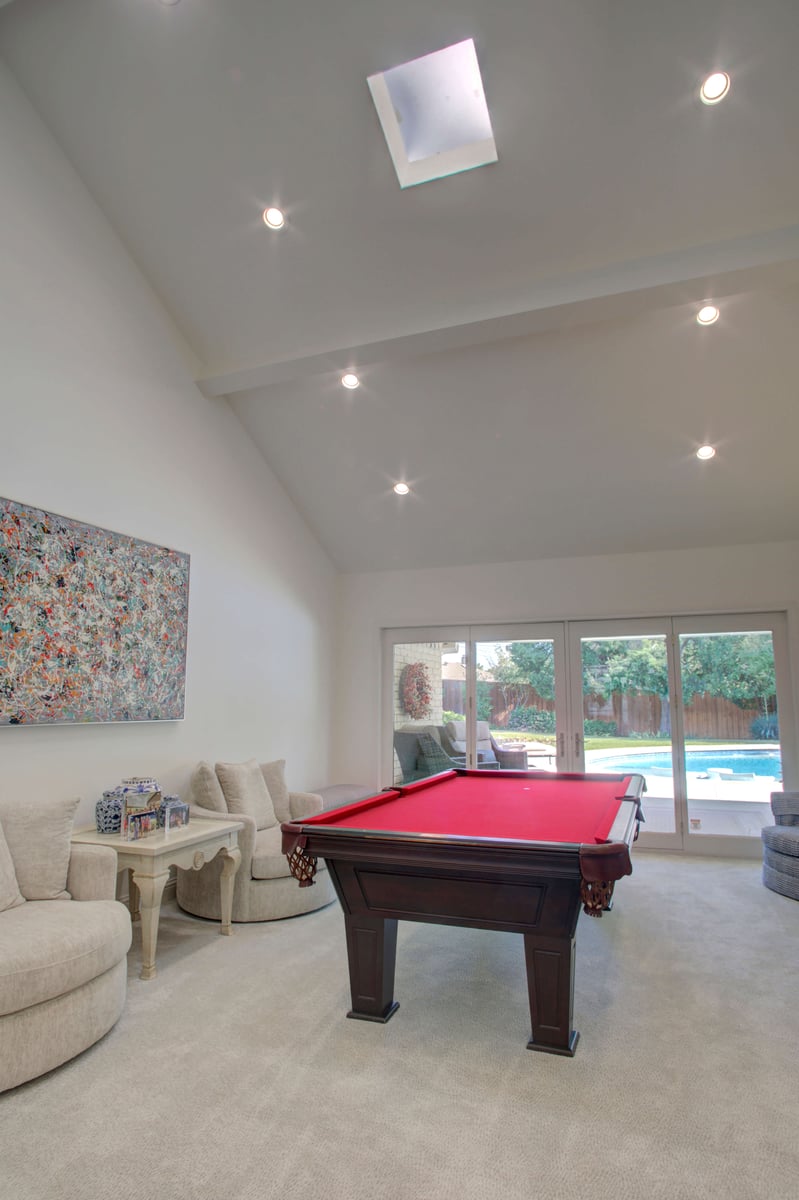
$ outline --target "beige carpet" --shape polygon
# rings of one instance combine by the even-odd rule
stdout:
[[[138,980],[138,934],[131,953],[128,1005],[120,1023],[102,1042],[62,1069],[0,1097],[0,1195],[9,1200],[180,1200],[184,1198],[369,1200],[614,1197],[623,1200],[788,1200],[799,1189],[799,904],[763,889],[755,863],[637,854],[634,876],[618,885],[615,910],[599,921],[580,917],[574,1022],[582,1037],[574,1060],[526,1051],[529,1032],[522,940],[518,935],[410,924],[400,925],[396,993],[401,1009],[387,1026],[345,1020],[349,994],[339,905],[292,921],[236,928],[232,939],[169,906],[162,916],[157,980]]]

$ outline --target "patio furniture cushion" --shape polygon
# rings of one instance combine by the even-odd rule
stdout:
[[[465,721],[448,721],[444,727],[444,731],[455,753],[466,754],[466,725]]]
[[[402,730],[394,733],[394,749],[403,781],[413,781],[418,775],[417,762],[421,754],[417,732],[409,730]],[[334,807],[337,805],[326,805],[326,807]]]
[[[475,748],[477,752],[477,761],[481,764],[497,762],[497,757],[494,753],[494,746],[488,726],[488,721],[477,721],[475,727],[476,739]],[[446,740],[450,743],[455,754],[465,754],[465,721],[447,721],[444,730]]]
[[[478,761],[482,764],[493,763],[497,761],[492,741],[488,721],[476,721],[476,749],[478,753]],[[446,737],[457,754],[466,754],[466,721],[450,721],[443,727]]]
[[[452,769],[456,764],[445,752],[435,737],[427,732],[420,732],[418,740],[425,769],[433,773]]]
[[[16,876],[14,865],[3,830],[0,824],[0,912],[13,908],[25,903],[25,899],[20,892]]]
[[[16,878],[20,893],[27,900],[71,900],[66,884],[71,850],[70,840],[74,816],[80,798],[54,798],[21,803],[15,792],[6,795],[0,795],[0,820],[14,865]],[[35,814],[36,836],[31,837],[31,821]]]
[[[243,763],[216,763],[216,773],[223,792],[229,813],[235,815],[241,814],[249,816],[254,820],[257,829],[268,829],[278,824],[272,800],[259,764],[254,758]]]

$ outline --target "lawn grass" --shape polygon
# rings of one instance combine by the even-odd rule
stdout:
[[[585,737],[584,747],[586,751],[623,749],[630,750],[663,747],[670,748],[671,740],[667,737],[646,737],[642,736],[628,737],[603,737]],[[497,742],[531,742],[553,746],[557,743],[555,735],[518,732],[511,733],[505,730],[491,730]],[[726,745],[730,744],[730,739],[717,738],[719,739],[687,739],[687,746],[703,746]]]

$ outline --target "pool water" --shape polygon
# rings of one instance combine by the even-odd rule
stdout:
[[[686,751],[686,772],[704,774],[710,769],[718,769],[780,779],[782,775],[781,753],[776,749],[730,749],[721,747],[717,750],[707,749]],[[627,752],[591,760],[591,767],[595,769],[626,770],[643,773],[649,770],[671,771],[671,751],[664,751]]]

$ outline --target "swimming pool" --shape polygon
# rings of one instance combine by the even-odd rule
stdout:
[[[686,772],[704,774],[711,769],[731,771],[737,774],[744,773],[781,779],[782,775],[781,755],[777,748],[738,748],[720,747],[716,749],[686,750]],[[636,752],[623,751],[616,754],[603,754],[599,757],[590,756],[590,769],[611,770],[624,770],[643,773],[654,771],[661,773],[671,773],[671,752],[667,749]]]

